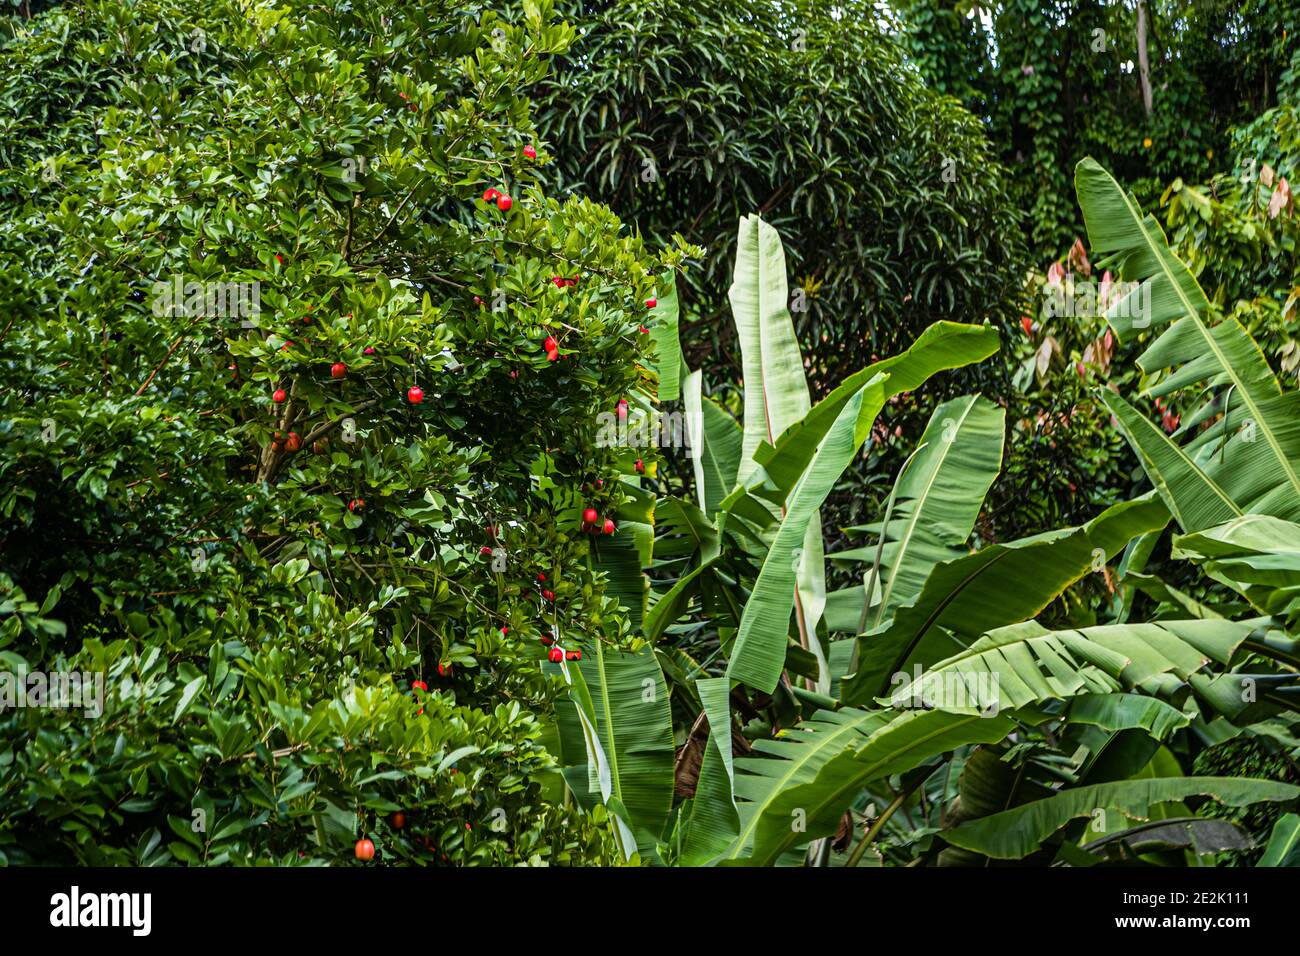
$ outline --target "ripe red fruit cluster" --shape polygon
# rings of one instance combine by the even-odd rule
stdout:
[[[351,512],[358,512],[365,508],[365,500],[357,498],[350,501],[348,505],[348,510]]]
[[[566,651],[557,646],[551,648],[548,652],[547,656],[549,661],[553,663],[558,663],[562,661],[576,661],[581,660],[581,650]]]
[[[413,690],[426,691],[428,690],[427,683],[419,679],[412,682],[411,686]]]
[[[331,377],[336,380],[344,378],[347,372],[347,365],[342,362],[335,362],[331,368]]]
[[[423,390],[418,386],[411,386],[407,392],[408,401],[412,404],[419,404],[423,402],[424,396]]]
[[[637,459],[634,464],[635,471],[639,474],[643,475],[646,473],[646,469],[643,460]]]
[[[357,841],[354,848],[354,854],[357,859],[364,862],[368,862],[374,859],[375,853],[375,845],[369,838],[364,838]]]
[[[551,281],[554,285],[561,288],[578,285],[578,277],[569,278],[558,276],[554,276]]]
[[[480,554],[484,556],[490,556],[493,554],[492,547],[485,545],[480,548]]]
[[[390,825],[395,829],[404,829],[406,824],[406,816],[400,811],[395,811],[389,818]]]
[[[439,662],[437,666],[437,671],[440,677],[444,677],[450,675],[453,669],[450,663]]]
[[[537,155],[536,148],[530,144],[523,147],[523,155],[529,159],[535,159]]]
[[[488,188],[483,194],[483,202],[488,203],[495,202],[499,210],[503,211],[508,211],[512,205],[512,200],[510,196],[505,193],[494,188]]]
[[[272,397],[273,402],[277,404],[283,403],[287,397],[287,393],[283,388],[274,390]]]
[[[283,444],[287,452],[293,453],[298,451],[301,447],[301,437],[295,432],[291,431]]]
[[[542,598],[546,601],[554,602],[555,597],[554,592],[548,589],[542,589],[541,594]]]
[[[656,307],[657,303],[657,299],[653,297],[646,299],[645,304],[647,308],[652,309]]]

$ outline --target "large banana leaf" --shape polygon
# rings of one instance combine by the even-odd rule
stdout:
[[[808,468],[790,495],[785,512],[746,605],[727,670],[727,676],[767,693],[773,692],[784,668],[792,607],[803,595],[795,592],[795,582],[800,570],[813,561],[822,562],[819,534],[817,550],[809,553],[807,529],[817,520],[818,511],[836,481],[861,447],[884,401],[883,379],[873,379],[848,401],[814,453]],[[822,670],[829,681],[827,668]]]
[[[933,413],[912,460],[895,482],[893,510],[885,534],[880,573],[882,584],[872,620],[877,624],[900,604],[916,598],[933,566],[963,556],[961,548],[970,536],[986,494],[1001,466],[1005,410],[978,396],[964,396],[939,405]],[[832,558],[875,561],[876,543],[866,548],[835,554]],[[879,524],[863,528],[881,533]]]
[[[674,737],[666,683],[652,648],[646,647],[635,653],[609,648],[598,640],[578,665],[566,664],[575,693],[558,706],[564,758],[571,763],[564,775],[581,804],[603,803],[628,827],[643,855],[649,858],[665,827],[673,798]],[[571,754],[584,754],[582,760],[572,760]]]
[[[926,667],[959,652],[990,631],[1035,617],[1068,587],[1091,571],[1096,571],[1133,538],[1168,522],[1168,512],[1158,497],[1150,496],[1113,506],[1082,527],[1043,534],[1007,544],[990,545],[974,553],[935,567],[916,599],[900,608],[890,621],[858,639],[858,670],[840,683],[843,702],[858,705],[886,693],[891,675],[915,666]],[[837,626],[833,616],[827,623]]]
[[[1120,280],[1138,285],[1108,308],[1106,317],[1122,341],[1149,327],[1163,330],[1137,361],[1147,375],[1168,371],[1148,393],[1161,396],[1188,386],[1205,386],[1205,395],[1184,426],[1183,454],[1175,454],[1174,443],[1153,426],[1139,427],[1137,412],[1116,396],[1103,396],[1138,450],[1151,477],[1184,531],[1197,531],[1232,517],[1224,508],[1300,519],[1300,392],[1284,393],[1261,351],[1240,323],[1231,317],[1211,326],[1209,302],[1186,266],[1170,250],[1165,236],[1154,216],[1143,216],[1133,198],[1097,162],[1086,158],[1076,167],[1076,188],[1094,253],[1116,269]],[[1195,427],[1221,411],[1224,418],[1199,434]]]
[[[725,678],[709,678],[696,681],[696,687],[709,727],[709,736],[696,787],[695,795],[688,809],[684,806],[679,812],[688,814],[688,823],[681,863],[688,866],[702,864],[716,857],[734,842],[739,830],[739,819],[734,796],[735,771],[733,762],[730,712],[728,700],[730,681]]]
[[[853,374],[809,411],[803,418],[786,428],[773,443],[761,442],[754,453],[754,460],[762,466],[768,479],[781,489],[790,489],[806,467],[809,451],[820,442],[848,400],[878,374],[887,373],[886,398],[914,390],[938,372],[977,362],[996,352],[1000,335],[995,328],[940,321],[929,325],[906,351],[873,364]]]
[[[741,347],[744,382],[744,434],[738,478],[743,482],[757,467],[752,456],[762,441],[770,441],[809,412],[811,403],[801,355],[788,306],[788,293],[784,252],[778,232],[758,216],[745,216],[739,225],[733,282],[728,293]]]
[[[1093,817],[1098,812],[1114,812],[1133,820],[1145,820],[1152,805],[1199,795],[1208,796],[1231,806],[1243,806],[1266,801],[1288,801],[1300,796],[1300,787],[1269,780],[1231,777],[1166,777],[1152,779],[1128,780],[1069,789],[1054,796],[965,823],[943,834],[948,843],[998,859],[1020,859],[1037,850],[1051,835],[1074,819]]]
[[[759,467],[752,457],[761,442],[768,442],[809,413],[811,402],[799,346],[789,310],[784,251],[777,230],[754,215],[743,218],[739,226],[733,281],[729,294],[741,349],[744,378],[744,427],[738,477],[742,484]],[[817,630],[825,604],[824,559],[818,500],[816,507],[800,518],[801,555],[790,583],[801,645],[822,659],[820,686],[829,687],[829,669],[825,667]]]
[[[1171,557],[1195,561],[1210,575],[1240,592],[1263,613],[1291,616],[1300,603],[1300,525],[1265,515],[1247,515],[1205,531],[1175,537]]]
[[[834,832],[843,813],[863,786],[875,780],[912,769],[932,757],[970,743],[990,743],[1001,739],[1015,726],[1005,717],[986,718],[936,712],[893,715],[883,712],[851,709],[837,712],[822,711],[776,740],[756,742],[755,749],[778,759],[737,758],[736,794],[744,801],[740,806],[741,831],[720,862],[741,862],[754,865],[771,865],[791,850]]]
[[[742,445],[742,431],[738,423],[711,399],[702,397],[702,373],[697,370],[686,375],[682,393],[699,509],[712,515],[736,485]]]
[[[890,696],[897,707],[919,702],[938,709],[973,714],[995,710],[1012,710],[1049,700],[1065,700],[1082,695],[1136,691],[1168,699],[1181,697],[1193,676],[1211,662],[1226,666],[1244,642],[1269,630],[1270,620],[1266,619],[1239,622],[1217,619],[1110,625],[1050,631],[1033,620],[993,630],[961,652],[931,666],[919,676],[900,681]]]

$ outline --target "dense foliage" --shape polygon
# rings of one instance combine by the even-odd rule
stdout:
[[[987,21],[951,4],[854,5],[645,2],[476,4],[85,0],[7,17],[0,53],[0,865],[1294,865],[1300,862],[1300,346],[1290,330],[1300,303],[1295,234],[1296,76],[1272,30],[1286,9],[1141,3],[1155,99],[1148,119],[1125,41],[1082,61],[1092,29],[1123,40],[1136,11],[1124,5],[998,5]]]
[[[954,96],[984,120],[999,157],[1010,167],[1011,192],[1017,205],[1031,214],[1025,218],[1030,244],[1040,258],[1053,255],[1080,234],[1082,225],[1068,177],[1081,157],[1093,155],[1135,190],[1140,200],[1149,206],[1174,177],[1202,180],[1214,172],[1229,171],[1231,126],[1248,122],[1286,97],[1282,76],[1290,64],[1297,7],[1286,0],[1141,0],[1126,3],[1080,0],[1044,4],[1036,0],[1010,0],[977,7],[962,0],[901,0],[896,6],[911,61],[934,88]],[[1146,47],[1151,107],[1144,102],[1139,47]]]
[[[604,201],[647,237],[665,241],[678,232],[708,250],[702,268],[689,272],[682,287],[684,351],[691,362],[740,371],[739,346],[726,319],[725,296],[737,220],[758,211],[785,236],[795,277],[791,306],[814,393],[820,395],[876,356],[902,348],[936,316],[1012,327],[1018,314],[1022,261],[1014,208],[976,120],[951,99],[937,95],[902,65],[901,49],[876,24],[873,4],[732,0],[703,4],[689,0],[619,0],[611,3],[574,4],[572,19],[582,38],[546,82],[539,103],[539,125],[555,146],[557,183]]]
[[[349,858],[358,835],[379,832],[389,858],[458,862],[601,860],[603,831],[541,794],[552,759],[541,740],[557,683],[540,672],[543,630],[572,650],[628,638],[589,568],[579,512],[585,504],[616,515],[622,503],[619,451],[597,445],[596,414],[653,385],[651,337],[640,333],[663,266],[603,208],[576,199],[560,204],[539,190],[526,90],[574,37],[542,4],[504,18],[446,3],[384,4],[331,12],[306,2],[253,7],[144,1],[74,5],[30,22],[5,47],[1,95],[7,124],[1,243],[5,358],[0,364],[2,653],[7,672],[91,671],[108,675],[102,718],[52,708],[8,708],[1,719],[0,852],[12,862],[323,862]],[[399,834],[382,821],[400,808],[409,822]]]

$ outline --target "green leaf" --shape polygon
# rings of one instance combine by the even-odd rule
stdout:
[[[644,856],[648,854],[662,835],[672,803],[674,751],[671,714],[666,683],[652,648],[643,646],[636,654],[608,647],[600,640],[573,670],[579,670],[586,693],[577,695],[567,706],[581,708],[597,737],[582,744],[588,758],[582,774],[565,774],[580,791],[585,784],[587,797],[603,803],[614,801],[626,811],[625,820]],[[601,771],[607,773],[608,794],[603,793]]]
[[[1168,777],[1162,778],[1120,781],[1076,788],[996,814],[965,823],[942,834],[950,844],[998,859],[1020,859],[1035,851],[1054,833],[1072,820],[1091,817],[1099,811],[1113,811],[1133,820],[1144,819],[1153,805],[1199,795],[1209,796],[1229,806],[1243,806],[1266,801],[1287,801],[1300,797],[1300,787],[1262,779],[1226,777]]]
[[[1300,867],[1300,815],[1289,813],[1279,818],[1276,822],[1264,851],[1257,865],[1263,867]]]
[[[658,398],[660,402],[677,401],[680,393],[679,382],[681,363],[681,350],[679,340],[679,305],[676,287],[676,274],[670,270],[661,280],[654,312],[654,322],[650,329],[651,337],[655,343],[657,357],[655,365],[658,375]]]
[[[728,700],[730,681],[725,678],[698,679],[695,684],[709,727],[709,735],[692,803],[681,863],[686,866],[699,865],[716,857],[731,845],[739,832],[739,818],[734,795],[735,771],[732,752],[731,720]]]
[[[934,756],[967,744],[1001,740],[1014,726],[1004,717],[985,718],[936,712],[900,715],[851,709],[837,712],[822,711],[776,740],[756,742],[755,749],[779,759],[738,758],[737,795],[747,801],[740,806],[742,829],[724,859],[754,865],[770,865],[792,849],[834,832],[843,813],[862,787],[874,780],[910,770]]]
[[[1084,526],[1047,533],[1005,544],[989,545],[974,553],[936,566],[915,600],[901,607],[890,621],[858,639],[859,669],[840,684],[844,703],[860,704],[885,693],[891,676],[916,665],[926,667],[965,649],[983,634],[1036,616],[1068,587],[1089,572],[1098,570],[1133,538],[1168,522],[1168,512],[1159,498],[1151,496],[1113,506]],[[856,630],[856,621],[836,620],[833,615],[827,619],[832,628],[845,625]]]
[[[783,669],[798,570],[806,561],[821,560],[820,547],[811,555],[806,552],[807,530],[837,479],[856,455],[884,401],[882,381],[877,378],[862,388],[845,406],[815,452],[807,470],[790,495],[784,515],[745,607],[726,676],[768,693],[774,690]]]
[[[1162,396],[1188,386],[1206,386],[1183,429],[1193,437],[1184,440],[1181,457],[1166,446],[1173,444],[1115,396],[1104,396],[1142,456],[1144,465],[1184,531],[1197,531],[1232,517],[1225,509],[1300,520],[1300,392],[1283,393],[1262,351],[1236,319],[1230,317],[1211,327],[1209,302],[1189,270],[1171,251],[1155,217],[1142,215],[1136,203],[1098,163],[1087,157],[1076,168],[1075,183],[1094,253],[1103,257],[1102,265],[1114,264],[1120,280],[1138,285],[1108,308],[1106,318],[1122,341],[1147,327],[1165,328],[1137,361],[1147,376],[1168,371],[1148,393]],[[1221,412],[1224,418],[1199,434],[1192,426]],[[1176,488],[1202,486],[1189,498],[1180,497]]]

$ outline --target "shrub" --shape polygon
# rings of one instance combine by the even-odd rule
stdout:
[[[273,7],[149,0],[122,5],[94,0],[37,17],[4,46],[0,102],[13,104],[0,221],[4,359],[0,360],[0,653],[10,674],[85,671],[105,677],[102,717],[46,705],[0,713],[0,859],[48,863],[343,862],[361,832],[376,836],[382,858],[451,863],[602,861],[611,849],[600,820],[556,804],[551,705],[561,688],[541,671],[543,632],[574,648],[627,639],[579,525],[584,504],[615,515],[627,500],[619,452],[596,443],[596,413],[654,391],[653,350],[643,303],[686,250],[651,256],[606,209],[576,197],[560,204],[539,188],[527,92],[574,36],[543,1],[511,18],[438,0],[332,8],[291,0]],[[408,817],[400,832],[381,821],[399,809]]]

